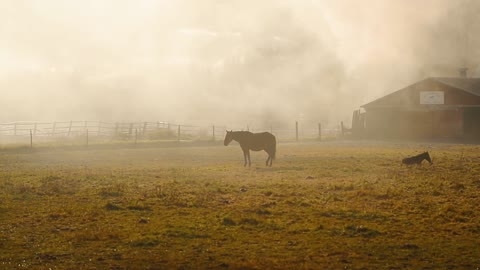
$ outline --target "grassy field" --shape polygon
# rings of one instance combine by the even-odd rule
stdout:
[[[480,262],[480,147],[471,145],[329,142],[280,145],[273,168],[264,167],[266,153],[252,153],[252,168],[244,168],[242,150],[236,145],[225,147],[219,145],[176,147],[116,147],[13,149],[0,149],[0,269],[413,269],[479,269]],[[430,151],[434,164],[408,167],[401,165],[400,159],[418,153],[425,149]]]

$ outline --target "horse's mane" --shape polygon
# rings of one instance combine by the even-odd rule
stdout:
[[[234,131],[232,132],[235,138],[243,138],[243,137],[252,135],[254,133],[247,131]]]

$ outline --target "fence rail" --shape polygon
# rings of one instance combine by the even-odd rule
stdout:
[[[296,141],[308,139],[313,139],[332,138],[337,137],[340,133],[340,127],[326,128],[322,128],[319,123],[317,128],[312,126],[306,127],[296,122],[292,124],[291,128],[259,127],[248,126],[242,127],[230,127],[219,125],[189,125],[179,124],[161,121],[153,122],[114,122],[92,121],[59,121],[57,122],[22,122],[0,123],[0,143],[22,143],[29,141],[31,145],[38,142],[52,142],[66,140],[72,140],[85,138],[87,145],[88,141],[115,140],[137,141],[162,140],[192,141],[195,140],[222,140],[225,134],[225,130],[247,130],[253,132],[260,132],[267,131],[273,133],[279,141]]]

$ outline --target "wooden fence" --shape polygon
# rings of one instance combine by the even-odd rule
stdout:
[[[260,132],[267,131],[276,135],[278,140],[283,141],[298,141],[308,139],[334,138],[340,134],[340,127],[328,128],[324,128],[320,125],[307,127],[303,126],[298,122],[293,123],[291,128],[259,127],[248,126],[238,127],[230,127],[213,125],[208,126],[185,125],[166,122],[114,122],[92,121],[68,121],[66,122],[22,122],[0,123],[0,143],[23,143],[28,142],[32,145],[39,142],[52,142],[64,140],[81,140],[88,144],[89,141],[113,140],[138,141],[168,140],[173,141],[190,141],[199,140],[208,141],[223,140],[225,134],[225,130],[247,130],[253,132]]]

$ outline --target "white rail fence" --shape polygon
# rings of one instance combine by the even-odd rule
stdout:
[[[339,127],[329,128],[324,128],[319,124],[313,127],[311,126],[306,127],[296,122],[290,128],[260,127],[232,127],[212,125],[208,126],[187,125],[164,122],[114,122],[92,121],[68,121],[66,122],[22,122],[0,123],[0,143],[23,143],[28,142],[31,144],[41,142],[45,142],[85,140],[88,145],[88,141],[106,141],[110,140],[129,141],[178,141],[208,141],[223,140],[225,134],[225,130],[247,130],[253,132],[260,132],[267,131],[272,133],[281,141],[295,141],[316,139],[335,138],[341,133]]]

